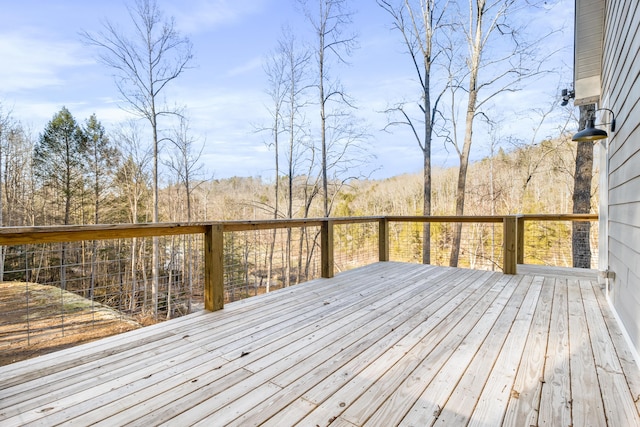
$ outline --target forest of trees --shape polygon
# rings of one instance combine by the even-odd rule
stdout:
[[[524,80],[554,73],[540,68],[539,40],[524,40],[526,7],[537,7],[535,2],[497,1],[471,0],[454,2],[378,0],[376,7],[384,8],[418,82],[413,100],[389,100],[387,131],[397,126],[409,127],[417,142],[416,155],[423,157],[424,171],[376,181],[366,178],[372,154],[367,150],[368,130],[357,114],[357,104],[339,78],[358,42],[351,28],[353,13],[347,0],[298,0],[308,30],[306,39],[286,28],[263,63],[268,85],[270,123],[258,126],[274,156],[272,177],[240,177],[213,179],[200,160],[205,140],[191,131],[188,108],[164,99],[165,88],[183,77],[193,58],[191,42],[177,31],[173,19],[165,17],[154,0],[135,0],[128,11],[136,32],[126,33],[108,20],[95,32],[82,32],[82,38],[113,77],[124,109],[131,114],[131,120],[106,128],[98,116],[77,117],[63,105],[42,130],[28,131],[5,105],[0,104],[0,227],[20,226],[199,221],[382,215],[493,215],[572,212],[577,148],[564,131],[573,115],[554,101],[548,111],[536,112],[541,122],[560,112],[557,139],[517,141],[509,135],[501,139],[495,101],[501,94],[517,91]],[[0,247],[0,280],[27,280],[58,284],[62,288],[78,279],[86,297],[120,298],[117,305],[132,311],[140,305],[157,314],[161,304],[170,316],[171,294],[179,288],[188,295],[186,311],[191,311],[191,298],[201,265],[201,244],[194,236],[161,240],[134,239],[109,245],[98,242],[64,245],[50,251]],[[285,286],[311,276],[317,234],[292,235],[291,229],[277,239],[274,230],[266,259],[278,256],[285,260],[280,282]],[[453,150],[460,163],[447,169],[432,164],[431,151],[435,140]],[[461,225],[446,231],[449,254],[437,260],[459,264]],[[476,161],[470,143],[477,140],[478,128],[491,134],[491,155]],[[421,261],[430,262],[429,244],[444,232],[424,225],[421,230]],[[101,290],[99,274],[108,274],[109,287],[129,286],[125,302],[120,292]],[[248,251],[230,249],[230,263],[248,265]],[[269,271],[260,273],[268,290],[272,276],[270,261]],[[593,198],[597,195],[597,174],[589,188]],[[286,242],[277,256],[276,240]],[[239,273],[247,283],[249,270]]]
[[[353,6],[348,0],[298,0],[308,30],[303,37],[286,28],[263,64],[272,105],[265,105],[273,121],[258,128],[273,153],[273,176],[211,181],[214,171],[206,171],[200,158],[206,141],[190,129],[188,107],[160,97],[190,67],[193,56],[191,42],[177,31],[173,18],[165,16],[154,0],[135,0],[127,7],[134,30],[128,33],[107,19],[100,30],[80,32],[82,38],[113,77],[124,109],[132,114],[129,121],[105,127],[98,116],[77,117],[63,105],[43,129],[26,130],[6,105],[0,104],[0,204],[0,226],[185,221],[240,218],[286,218],[341,215],[346,194],[354,194],[354,204],[367,192],[367,171],[373,167],[367,147],[368,131],[357,114],[357,104],[339,78],[358,42],[352,26]],[[416,115],[411,101],[389,100],[389,127],[410,126],[418,143],[415,155],[425,157],[418,210],[395,203],[395,214],[495,214],[541,210],[527,201],[532,177],[544,170],[573,170],[573,164],[555,165],[563,159],[559,152],[576,149],[563,139],[567,123],[573,118],[571,110],[561,108],[555,100],[548,112],[531,111],[542,122],[556,114],[558,142],[532,140],[527,145],[505,133],[505,138],[490,136],[492,157],[467,167],[473,157],[470,152],[473,123],[498,136],[501,126],[491,100],[505,92],[517,91],[522,81],[554,71],[533,68],[540,40],[521,40],[526,34],[526,7],[539,7],[533,1],[525,7],[512,0],[502,0],[488,4],[483,0],[469,0],[468,12],[462,0],[444,6],[432,0],[378,1],[376,6],[388,12],[390,26],[407,52],[407,68],[417,70],[416,100],[422,100]],[[430,159],[433,137],[458,153],[460,164],[445,173],[458,173],[445,182],[457,181],[455,189],[441,187]],[[253,184],[256,194],[233,193],[222,197],[218,185],[236,185]],[[504,167],[523,171],[522,183],[501,184],[500,172]],[[373,210],[354,209],[365,214],[376,214],[385,204],[377,204]],[[457,107],[473,94],[476,98],[461,110]],[[545,211],[571,211],[563,206],[551,210],[547,203]],[[463,109],[468,113],[463,123],[457,119]],[[514,161],[507,167],[505,150]],[[459,48],[469,42],[470,52]],[[469,61],[479,64],[468,71]],[[475,173],[480,164],[487,172]],[[470,13],[470,24],[461,18]],[[437,79],[429,77],[437,70]]]
[[[45,130],[35,138],[6,113],[0,131],[0,185],[2,209],[1,226],[23,226],[151,222],[153,217],[151,153],[139,145],[140,134],[135,123],[124,126],[109,135],[95,116],[78,121],[64,106],[52,119]],[[174,173],[159,190],[160,222],[201,221],[244,219],[272,219],[276,205],[288,207],[279,212],[278,218],[324,217],[324,209],[319,182],[302,173],[293,177],[281,176],[278,182],[268,177],[237,177],[222,179],[208,179],[195,171],[187,154],[183,156],[177,145],[170,165]],[[567,136],[534,144],[513,144],[510,149],[500,149],[493,155],[471,164],[466,197],[468,215],[499,215],[525,213],[571,213],[576,146]],[[332,216],[397,215],[422,215],[422,177],[418,174],[406,174],[382,180],[354,179],[343,182],[334,197]],[[456,167],[434,169],[432,215],[450,215],[455,213]],[[593,177],[592,206],[597,206],[597,170]],[[284,187],[288,190],[276,193],[276,187]]]

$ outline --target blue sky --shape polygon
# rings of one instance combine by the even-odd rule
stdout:
[[[273,173],[272,155],[264,142],[267,136],[255,133],[255,127],[268,123],[266,85],[262,62],[274,48],[285,23],[302,32],[306,26],[294,0],[157,0],[166,16],[174,16],[178,29],[192,41],[195,55],[193,66],[173,86],[167,94],[170,102],[186,106],[192,130],[204,147],[202,160],[208,171],[218,178],[233,176],[256,176],[271,177]],[[78,33],[83,30],[91,32],[99,29],[104,19],[125,24],[129,21],[124,1],[52,0],[0,0],[0,104],[37,136],[55,113],[65,105],[80,122],[94,112],[108,130],[130,116],[118,107],[120,101],[109,69],[97,62],[95,51],[82,44]],[[359,47],[351,58],[349,66],[334,70],[359,107],[356,114],[368,124],[370,138],[366,143],[376,157],[370,168],[376,178],[421,171],[421,152],[406,128],[394,128],[393,133],[382,131],[389,118],[380,112],[395,102],[414,99],[415,82],[410,62],[404,54],[398,32],[392,32],[390,17],[371,0],[354,0],[354,28],[359,37]],[[564,60],[566,72],[533,82],[527,87],[500,100],[501,113],[510,125],[504,125],[501,134],[513,134],[527,140],[535,123],[535,114],[522,114],[526,109],[548,106],[560,84],[571,82],[573,0],[548,1],[548,10],[532,11],[530,19],[549,28],[562,28],[543,47],[551,52],[563,47],[561,54],[549,59],[559,64]],[[457,157],[452,148],[436,141],[433,147],[434,164],[455,165]],[[541,138],[553,135],[557,123],[551,122],[538,134]],[[480,156],[488,144],[480,135],[474,149]]]

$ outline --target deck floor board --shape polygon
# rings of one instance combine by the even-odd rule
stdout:
[[[388,262],[340,273],[331,279],[320,279],[226,305],[225,309],[214,313],[199,313],[0,368],[0,425],[218,425],[250,426],[325,425],[337,426],[444,425],[639,425],[640,372],[595,277],[570,271],[522,269],[523,274],[509,276],[498,273]]]

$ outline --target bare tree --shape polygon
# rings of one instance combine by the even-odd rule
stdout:
[[[0,194],[1,226],[18,226],[35,225],[34,216],[35,206],[34,193],[35,195],[33,175],[32,158],[34,143],[31,137],[19,123],[13,121],[10,116],[5,116],[5,125],[0,131],[0,148],[2,152],[0,156]],[[3,275],[5,263],[5,258],[10,248],[4,245],[0,250],[0,281],[4,280]],[[25,280],[30,280],[28,264],[30,253],[26,250],[24,254],[25,266]]]
[[[153,221],[159,222],[158,195],[158,172],[159,128],[158,119],[162,116],[178,114],[179,110],[159,106],[159,96],[168,85],[176,79],[187,69],[192,57],[192,46],[189,40],[177,32],[173,18],[165,20],[155,0],[136,0],[135,5],[129,9],[129,15],[134,27],[133,35],[126,35],[117,25],[110,21],[105,22],[103,30],[95,34],[85,32],[81,34],[85,42],[100,49],[99,60],[116,71],[116,85],[125,104],[123,108],[149,121],[152,133],[153,151],[153,198],[154,202]],[[157,294],[159,269],[158,260],[158,238],[154,236],[153,265],[153,286],[154,313],[157,313]]]
[[[389,125],[402,125],[409,126],[423,154],[423,215],[427,216],[431,215],[431,184],[432,180],[431,161],[431,145],[439,99],[445,91],[439,93],[432,105],[432,68],[440,53],[435,39],[442,26],[447,2],[439,3],[434,0],[421,0],[417,1],[403,0],[392,1],[388,0],[377,0],[379,6],[389,13],[393,20],[393,28],[401,34],[403,43],[410,58],[420,89],[419,93],[420,99],[418,106],[421,112],[417,117],[412,115],[404,102],[387,111],[401,116],[400,121],[392,121]],[[422,259],[425,264],[430,263],[430,224],[426,222],[423,226],[423,248]]]
[[[33,193],[32,154],[34,146],[33,140],[19,123],[12,123],[3,131],[2,140],[2,159],[0,179],[2,183],[2,226],[13,226],[34,225],[33,212]]]
[[[453,143],[459,158],[459,168],[456,195],[456,215],[464,215],[466,182],[475,121],[479,115],[490,121],[484,110],[492,99],[503,93],[517,90],[517,86],[523,79],[539,74],[540,62],[536,60],[534,49],[545,37],[538,38],[535,42],[527,42],[521,38],[521,29],[512,23],[519,8],[521,12],[529,6],[529,2],[516,2],[516,0],[469,0],[468,23],[464,28],[465,43],[458,43],[469,48],[463,55],[463,69],[451,73],[450,89],[453,98],[463,92],[466,98],[466,107],[464,111],[464,134],[462,145],[457,144],[456,127],[457,110],[452,105],[452,118],[454,130]],[[450,265],[457,266],[459,257],[462,227],[462,223],[457,223],[454,229]],[[456,58],[455,53],[456,48],[451,48],[452,58]],[[467,79],[466,85],[459,76]]]
[[[280,158],[280,137],[283,132],[283,106],[286,95],[286,81],[285,72],[286,64],[281,43],[273,56],[269,58],[265,66],[265,72],[267,76],[269,85],[267,92],[271,99],[271,107],[268,109],[271,116],[270,139],[268,145],[274,148],[274,157],[275,169],[274,173],[275,185],[275,190],[273,212],[274,219],[278,219],[279,211],[280,168],[279,162]]]
[[[283,151],[286,156],[285,170],[287,178],[287,208],[284,214],[288,218],[293,218],[293,186],[297,157],[301,145],[299,139],[302,127],[299,122],[304,120],[302,110],[307,103],[305,92],[309,87],[306,82],[307,68],[310,58],[309,52],[300,47],[295,37],[288,28],[285,28],[277,47],[265,66],[265,71],[269,80],[268,92],[272,103],[269,111],[271,115],[271,125],[269,129],[271,136],[271,144],[274,148],[275,166],[275,197],[273,211],[274,218],[280,218],[280,189],[281,183],[280,156]],[[285,264],[285,286],[290,285],[291,269],[291,229],[287,229]],[[273,229],[272,239],[268,256],[267,287],[267,293],[270,287],[273,255],[277,231]],[[281,147],[281,136],[288,140],[288,146]]]
[[[176,173],[180,184],[184,187],[187,217],[186,218],[189,223],[193,220],[192,204],[193,192],[197,185],[193,185],[202,175],[203,166],[200,162],[201,155],[204,148],[204,143],[197,152],[194,145],[197,141],[191,136],[188,122],[186,118],[182,117],[179,126],[174,130],[173,135],[170,139],[175,149],[175,155],[170,157],[166,164]],[[193,266],[194,258],[192,255],[193,236],[188,235],[184,237],[186,244],[186,256],[182,257],[186,272],[188,291],[187,311],[191,313],[193,286]],[[169,292],[171,289],[171,280],[169,280]],[[172,310],[168,310],[167,316],[170,316]],[[174,243],[174,239],[172,237],[172,247]],[[168,297],[168,305],[171,301]],[[173,248],[171,253],[174,254]]]
[[[561,156],[559,150],[564,148],[564,145],[570,141],[565,137],[568,125],[576,119],[571,108],[559,109],[558,106],[556,91],[547,104],[540,107],[526,110],[526,115],[531,118],[536,117],[531,137],[528,141],[519,141],[515,139],[508,140],[512,146],[522,148],[538,146],[540,150],[522,150],[521,153],[528,153],[517,157],[517,168],[524,171],[522,185],[518,187],[521,193],[518,199],[520,203],[515,212],[523,212],[525,195],[530,184],[535,175],[544,172],[544,167],[553,163],[549,160]],[[547,138],[540,135],[543,126],[553,119],[559,124],[555,130],[560,137],[558,144],[546,144]]]
[[[280,137],[283,132],[283,106],[287,92],[286,71],[286,53],[284,47],[284,42],[280,41],[275,51],[267,60],[264,69],[268,79],[268,85],[267,92],[271,99],[271,105],[268,109],[271,116],[271,125],[268,129],[270,132],[270,140],[268,145],[274,147],[275,175],[274,183],[275,189],[273,211],[273,216],[275,220],[279,217],[280,181],[280,168],[279,164],[280,152]],[[273,263],[273,257],[277,232],[275,228],[272,232],[271,239],[267,256],[267,275],[266,292],[270,292]]]
[[[5,184],[3,177],[3,158],[8,150],[8,136],[11,131],[12,121],[11,115],[8,113],[3,113],[1,106],[0,107],[0,227],[4,227],[4,217],[3,213],[4,209],[4,194],[3,187]],[[5,246],[0,246],[0,282],[4,281],[4,269],[5,253],[6,249]]]
[[[352,103],[338,79],[331,79],[328,72],[332,61],[340,63],[345,63],[356,44],[356,36],[345,32],[352,21],[352,14],[348,9],[347,0],[300,0],[304,7],[306,16],[313,29],[316,44],[315,53],[317,65],[317,81],[320,123],[321,167],[323,203],[323,214],[328,217],[330,213],[329,178],[328,174],[332,161],[329,156],[332,135],[330,135],[332,125],[334,131],[338,131],[337,123],[331,124],[328,118],[338,119],[345,114],[344,110],[330,108],[330,103],[334,102],[339,106],[351,108]],[[334,142],[339,142],[335,139],[343,136],[338,132],[333,133]],[[334,160],[334,165],[339,164]],[[343,142],[342,146],[348,145]]]
[[[309,87],[307,70],[311,57],[310,52],[306,49],[298,47],[296,39],[291,35],[283,39],[281,46],[286,64],[285,73],[286,89],[287,89],[284,101],[284,112],[286,119],[286,130],[288,138],[287,157],[287,210],[286,216],[293,219],[294,178],[297,173],[297,166],[301,153],[305,152],[307,148],[303,142],[306,135],[303,110],[307,104],[306,92]],[[291,276],[292,229],[287,228],[286,248],[285,285],[290,285]],[[298,269],[296,277],[300,279],[300,270]],[[310,146],[310,150],[315,149]]]
[[[125,219],[132,223],[137,223],[147,219],[141,215],[141,211],[145,211],[145,206],[150,197],[151,181],[148,170],[152,158],[151,151],[143,149],[140,139],[140,132],[136,121],[132,120],[125,124],[115,133],[114,138],[122,155],[121,162],[118,166],[114,179],[114,187],[116,195],[120,199],[118,202],[128,206],[128,217]],[[132,292],[129,309],[133,312],[136,308],[139,285],[138,275],[141,270],[143,275],[144,293],[143,301],[146,305],[147,281],[146,270],[142,261],[143,257],[144,245],[138,245],[138,238],[133,237],[131,241],[131,274]]]
[[[195,145],[197,141],[192,135],[188,121],[185,117],[181,117],[178,127],[173,130],[173,134],[169,139],[174,148],[174,154],[167,160],[166,164],[176,175],[180,184],[184,187],[185,194],[186,210],[187,214],[186,219],[189,222],[193,221],[193,211],[192,207],[193,193],[199,179],[203,177],[203,169],[204,165],[199,162],[204,148],[204,143],[200,146],[199,150]]]

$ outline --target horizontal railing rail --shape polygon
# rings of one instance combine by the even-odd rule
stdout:
[[[6,227],[0,229],[0,246],[121,239],[141,237],[151,237],[199,234],[204,235],[204,281],[205,309],[210,310],[222,309],[224,302],[224,233],[257,230],[288,229],[298,227],[320,227],[321,277],[330,278],[334,273],[334,226],[348,224],[378,223],[378,260],[383,261],[389,260],[389,223],[483,223],[503,225],[502,246],[503,254],[502,269],[505,274],[516,274],[516,265],[524,263],[525,233],[525,225],[527,221],[597,221],[598,214],[528,214],[524,215],[492,216],[394,216],[342,217],[294,219],[222,221],[195,223],[126,224],[104,225],[41,226],[31,227]]]

